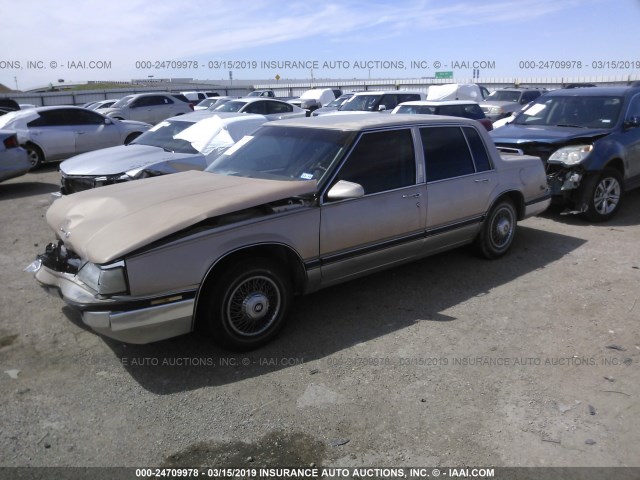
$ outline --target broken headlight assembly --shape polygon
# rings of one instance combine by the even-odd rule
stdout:
[[[548,162],[551,163],[559,163],[568,166],[573,166],[578,164],[588,156],[593,149],[593,145],[575,145],[571,146],[563,147],[557,150],[549,157]]]
[[[76,278],[90,288],[95,291],[100,295],[106,295],[123,294],[128,292],[124,262],[122,261],[110,265],[102,266],[87,262],[81,267],[77,274]]]

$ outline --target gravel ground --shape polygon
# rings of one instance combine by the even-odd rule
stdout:
[[[49,192],[56,191],[60,177],[54,165],[0,184],[0,374],[0,466],[196,466],[329,465],[339,467],[374,466],[640,466],[639,444],[640,436],[640,328],[640,192],[629,193],[618,217],[608,224],[591,225],[553,211],[521,223],[511,253],[498,261],[480,260],[466,249],[460,249],[297,299],[288,325],[277,340],[263,349],[239,356],[221,350],[195,334],[145,346],[127,345],[97,336],[82,325],[78,315],[38,287],[30,274],[21,271],[54,237],[44,220]]]

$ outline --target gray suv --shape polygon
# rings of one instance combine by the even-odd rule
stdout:
[[[480,103],[481,108],[487,117],[493,122],[511,115],[518,112],[528,104],[542,95],[547,90],[540,89],[506,88],[504,89],[499,89],[493,92]]]

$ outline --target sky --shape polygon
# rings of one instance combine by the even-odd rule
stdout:
[[[620,76],[640,73],[640,42],[637,37],[640,20],[640,0],[487,0],[482,2],[467,0],[325,0],[321,2],[269,0],[189,0],[175,1],[117,0],[102,1],[0,0],[0,11],[7,12],[0,34],[0,83],[20,90],[64,82],[180,77],[204,80],[229,80],[230,72],[234,79],[275,81],[277,75],[281,83],[319,79],[416,78],[436,76],[436,72],[453,72],[455,78],[501,78]]]

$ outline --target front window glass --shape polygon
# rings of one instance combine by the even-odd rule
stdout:
[[[345,102],[340,108],[341,111],[374,111],[377,104],[381,100],[381,95],[355,95]]]
[[[225,103],[214,108],[213,111],[220,112],[239,112],[248,102],[236,101],[230,101]]]
[[[354,133],[335,130],[314,129],[293,127],[267,127],[258,129],[253,137],[246,137],[214,161],[205,171],[229,175],[280,180],[322,180],[344,153]]]
[[[161,122],[135,139],[131,144],[155,146],[163,149],[168,152],[208,155],[214,153],[218,154],[230,147],[234,142],[221,120],[217,117],[212,117],[198,122],[176,121],[165,121]]]
[[[589,128],[612,128],[617,123],[621,110],[623,98],[615,96],[599,96],[586,95],[582,96],[542,96],[533,104],[517,116],[513,123],[521,125],[555,126]]]
[[[512,102],[516,103],[520,100],[521,92],[515,91],[502,90],[498,90],[490,94],[485,100],[488,101],[497,101]]]
[[[126,106],[131,102],[134,97],[133,95],[129,95],[122,98],[116,102],[112,105],[112,108],[118,108]]]

